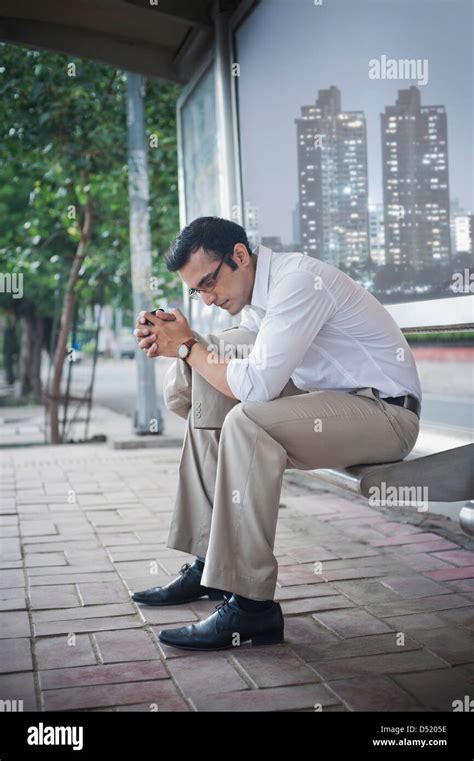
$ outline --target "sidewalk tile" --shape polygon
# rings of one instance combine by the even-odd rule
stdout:
[[[446,625],[446,621],[435,613],[426,612],[424,613],[416,613],[391,617],[385,617],[383,620],[394,630],[398,632],[404,632],[426,628],[440,628]]]
[[[406,599],[380,604],[366,605],[366,609],[374,615],[380,618],[384,618],[389,616],[402,615],[419,612],[441,611],[465,607],[470,605],[470,601],[464,596],[454,593],[446,594],[414,599]]]
[[[112,583],[118,579],[114,572],[107,572],[103,571],[96,573],[71,573],[47,575],[35,576],[30,576],[29,582],[31,586],[65,585],[85,583],[94,579],[94,581],[100,581],[104,584]]]
[[[0,589],[0,611],[27,610],[26,590],[24,588],[14,587],[10,589]]]
[[[181,605],[159,607],[144,605],[136,602],[136,605],[142,618],[148,623],[154,625],[176,624],[178,627],[191,622],[196,622],[200,619],[189,606]]]
[[[24,574],[23,569],[5,570],[0,573],[0,588],[5,589],[9,589],[15,587],[25,587],[25,578]]]
[[[74,639],[70,638],[66,635],[55,637],[51,637],[40,639],[35,642],[35,651],[38,668],[41,670],[57,668],[69,668],[75,666],[94,665],[97,661],[89,636],[85,634],[79,634]]]
[[[329,596],[325,596],[282,602],[281,605],[284,616],[295,615],[300,615],[303,613],[346,608],[353,608],[355,604],[342,595],[333,595]]]
[[[386,547],[394,545],[406,545],[417,544],[415,545],[425,544],[431,541],[439,542],[439,537],[433,533],[428,533],[419,532],[421,533],[401,534],[384,539],[372,541],[368,541],[375,547]],[[427,552],[427,548],[420,550]]]
[[[391,677],[403,689],[411,694],[424,706],[433,711],[450,713],[454,710],[453,701],[464,701],[465,695],[472,699],[474,691],[474,672],[469,673],[462,665],[456,667],[423,673],[409,674],[398,674]]]
[[[107,617],[112,617],[136,614],[136,609],[133,603],[110,603],[112,604],[80,606],[65,608],[41,610],[33,612],[33,623],[37,624],[50,621],[69,621]]]
[[[382,583],[386,586],[399,594],[402,598],[418,598],[431,596],[450,592],[449,588],[435,582],[422,576],[414,576],[406,578],[397,577],[389,578],[384,578]]]
[[[412,634],[415,638],[432,652],[452,665],[470,663],[474,664],[474,631],[470,631],[460,627],[446,625],[444,628],[429,629],[418,629]]]
[[[362,681],[358,677],[350,679],[340,679],[328,682],[327,685],[337,696],[343,702],[353,711],[385,712],[404,711],[414,712],[424,710],[422,705],[412,696],[393,681],[390,677],[382,676],[366,676]]]
[[[39,672],[40,685],[42,690],[47,690],[79,686],[133,682],[162,679],[168,679],[169,675],[164,665],[158,660],[138,661],[106,665],[98,665],[72,668],[52,669]]]
[[[339,636],[343,638],[357,637],[363,635],[378,634],[390,631],[390,627],[385,623],[363,610],[354,609],[338,611],[322,612],[312,615],[316,620]]]
[[[34,567],[42,567],[46,566],[50,567],[57,566],[64,566],[67,562],[64,552],[42,552],[38,553],[30,553],[25,556],[25,567],[30,569]]]
[[[38,704],[35,690],[34,679],[34,675],[32,671],[26,671],[23,673],[18,673],[4,674],[0,675],[0,700],[5,701],[7,700],[16,701],[16,710],[29,711],[38,711]]]
[[[4,674],[13,672],[28,671],[32,670],[33,666],[31,650],[31,642],[30,638],[20,638],[16,637],[11,639],[5,639],[1,641],[0,658],[0,673]]]
[[[34,623],[33,627],[35,636],[40,637],[54,635],[62,633],[68,636],[72,633],[96,632],[110,630],[117,631],[138,628],[142,627],[142,622],[136,614],[132,616],[108,616],[104,618],[89,618],[69,620],[53,621]]]
[[[474,593],[474,579],[464,579],[460,580],[455,581],[451,580],[446,582],[447,586],[451,587],[451,591],[458,591],[463,592]]]
[[[307,546],[294,547],[287,550],[287,555],[299,562],[321,561],[335,558],[334,554],[328,550],[318,545],[305,545]]]
[[[376,603],[382,603],[400,600],[400,595],[382,583],[385,580],[377,581],[371,581],[359,580],[357,581],[342,581],[334,582],[333,585],[337,591],[345,595],[354,602],[360,605],[366,605]]]
[[[157,711],[168,710],[170,693],[176,696],[176,690],[169,679],[165,681],[161,680],[132,682],[118,684],[94,685],[79,687],[64,688],[56,690],[47,690],[43,693],[43,697],[46,711],[76,711],[80,709],[108,706],[126,705],[131,703],[146,702],[156,706]]]
[[[474,552],[458,549],[460,550],[454,550],[434,553],[434,556],[439,559],[450,563],[455,566],[474,566]]]
[[[336,634],[325,627],[310,616],[297,616],[285,618],[284,638],[285,642],[292,645],[311,644],[318,645],[336,642],[340,643],[342,640]]]
[[[16,611],[12,612],[4,612],[1,614],[0,639],[4,639],[29,637],[31,633],[29,620],[27,612],[21,611]]]
[[[296,601],[308,597],[312,597],[316,598],[326,596],[332,596],[338,593],[338,590],[329,583],[325,583],[327,584],[315,586],[311,584],[294,585],[286,587],[276,587],[274,599],[277,601],[281,602],[285,600],[294,600]]]
[[[85,579],[78,581],[78,587],[79,593],[83,601],[84,605],[92,605],[116,603],[124,603],[130,601],[130,594],[121,582],[115,575],[113,582],[106,583],[101,581],[97,581],[89,579]]]
[[[56,609],[63,608],[68,608],[80,605],[80,600],[78,596],[76,585],[72,584],[66,585],[52,585],[31,587],[29,591],[31,602],[31,607],[35,610],[54,608]]]
[[[325,708],[340,705],[338,700],[323,684],[312,684],[256,690],[238,691],[209,694],[203,693],[192,700],[198,711],[230,712],[241,711],[249,712],[294,711],[306,709],[315,710],[321,707],[324,714]]]
[[[448,569],[452,567],[447,563],[437,557],[433,554],[427,553],[413,553],[403,557],[403,561],[410,569],[420,572],[424,572],[442,569]]]
[[[277,584],[281,587],[304,584],[314,584],[325,583],[323,578],[313,572],[300,568],[302,566],[294,565],[292,566],[285,566],[278,571],[278,575]]]
[[[416,650],[412,651],[392,653],[370,656],[352,657],[322,661],[315,661],[311,664],[325,682],[335,679],[346,678],[368,674],[378,675],[415,672],[447,668],[448,664],[443,659],[423,650]]]
[[[470,606],[451,610],[444,610],[439,613],[440,617],[446,622],[454,623],[461,626],[472,628],[474,625],[474,605]]]
[[[291,647],[305,662],[310,663],[354,657],[359,656],[380,655],[400,652],[401,647],[397,638],[397,633],[393,631],[389,633],[368,635],[342,640],[335,638],[329,642],[322,642],[318,645],[314,644],[296,644]],[[421,650],[422,646],[411,637],[406,636],[402,651]]]
[[[129,661],[152,660],[159,657],[157,646],[152,640],[149,634],[142,629],[136,629],[134,630],[127,630],[107,632],[98,632],[94,636],[98,646],[101,657],[104,663],[111,663],[125,661]]]
[[[435,580],[444,581],[459,579],[474,579],[474,566],[460,566],[460,567],[442,570],[436,570],[428,572],[425,575]]]
[[[260,688],[274,687],[312,683],[320,681],[318,676],[291,653],[283,651],[272,651],[266,654],[261,654],[257,652],[244,652],[240,649],[236,649],[234,656],[236,660],[253,684]]]
[[[249,689],[249,686],[243,678],[225,656],[218,652],[200,652],[196,654],[192,653],[188,658],[178,658],[168,661],[168,667],[170,672],[183,694],[193,699],[201,695],[209,695],[213,693],[222,693],[230,691]],[[233,648],[229,652],[240,651],[241,648]]]

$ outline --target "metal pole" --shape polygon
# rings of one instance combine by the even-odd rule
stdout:
[[[234,153],[234,139],[232,116],[232,83],[231,64],[232,60],[229,42],[229,22],[230,12],[222,9],[223,3],[218,0],[214,0],[213,13],[215,36],[215,87],[216,109],[218,156],[219,165],[222,181],[220,187],[221,215],[240,224],[245,224],[243,210],[237,206],[237,201]]]
[[[145,136],[144,101],[144,79],[142,75],[127,72],[127,110],[130,222],[131,266],[132,272],[133,304],[135,316],[140,310],[152,308],[151,285],[151,274],[152,268],[149,205],[148,157]],[[153,360],[148,359],[144,352],[137,348],[136,355],[137,377],[137,389],[134,425],[137,434],[163,433],[163,419],[157,400]]]
[[[233,101],[232,52],[230,44],[229,27],[230,11],[224,10],[225,4],[220,0],[214,0],[213,13],[215,36],[215,61],[214,65],[215,77],[215,88],[218,158],[221,179],[220,188],[220,197],[221,215],[238,223],[245,226],[244,212],[239,202],[236,167],[236,148],[233,119],[233,114],[235,110]],[[228,315],[225,320],[226,327],[238,325],[241,318]]]

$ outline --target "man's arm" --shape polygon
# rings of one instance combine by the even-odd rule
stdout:
[[[265,402],[277,398],[295,370],[302,361],[312,342],[327,320],[335,313],[337,307],[327,283],[316,282],[312,273],[305,270],[298,270],[287,274],[276,284],[269,294],[266,314],[262,321],[252,350],[247,358],[231,358],[227,364],[227,382],[234,395],[242,401]]]
[[[193,336],[188,322],[179,309],[175,309],[170,313],[158,312],[154,315],[147,312],[140,312],[137,320],[135,333],[139,345],[147,354],[149,358],[164,356],[175,358],[179,361],[185,361],[209,383],[223,394],[233,399],[237,399],[228,385],[226,376],[229,359],[221,357],[214,351],[210,351],[200,342],[193,344],[186,360],[179,359],[176,354],[179,345]]]
[[[194,344],[186,362],[214,387],[222,393],[233,399],[238,399],[232,391],[227,381],[227,366],[231,357],[223,358],[214,352],[204,351],[205,347],[201,344]],[[244,309],[241,315],[240,326],[258,334],[258,326],[251,315]]]
[[[237,399],[230,388],[227,381],[227,366],[230,359],[219,356],[215,351],[209,352],[204,345],[198,342],[192,346],[190,353],[185,361],[211,385],[225,395],[233,399]]]

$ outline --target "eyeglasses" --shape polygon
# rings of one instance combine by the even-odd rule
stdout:
[[[229,255],[225,254],[220,263],[214,272],[210,273],[204,280],[202,284],[201,288],[188,288],[189,297],[193,299],[200,299],[200,293],[203,292],[208,293],[212,291],[215,286],[219,272],[225,260]]]

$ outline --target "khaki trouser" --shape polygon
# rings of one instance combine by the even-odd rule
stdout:
[[[302,391],[290,380],[279,397],[268,402],[239,402],[219,392],[182,360],[178,358],[167,371],[163,388],[166,407],[187,420],[180,462],[178,490],[167,543],[168,547],[206,558],[201,584],[260,600],[274,599],[278,567],[273,551],[283,475],[286,468],[306,470],[321,468],[340,468],[360,464],[393,462],[404,458],[413,448],[419,432],[419,419],[412,411],[380,400],[369,387],[353,393],[331,390]],[[243,328],[235,327],[205,338],[193,330],[194,336],[205,345],[212,344],[227,356],[247,356],[257,334]]]

